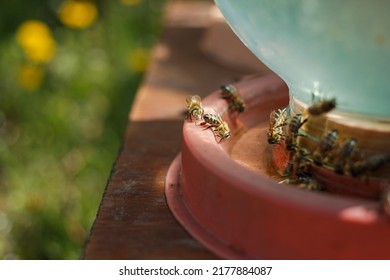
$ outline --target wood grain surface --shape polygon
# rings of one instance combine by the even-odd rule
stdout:
[[[92,228],[82,256],[83,259],[214,259],[219,258],[192,238],[173,217],[166,203],[164,192],[164,180],[170,164],[181,149],[181,134],[184,117],[183,113],[186,108],[185,96],[189,94],[204,96],[218,89],[221,85],[238,79],[243,76],[250,74],[234,68],[234,64],[229,58],[229,64],[225,65],[210,58],[210,44],[208,44],[208,54],[201,50],[201,44],[211,36],[207,33],[216,21],[221,25],[221,18],[215,15],[215,7],[211,1],[172,1],[166,7],[163,31],[160,40],[153,49],[152,62],[142,84],[137,92],[135,101],[129,113],[129,121],[124,137],[123,144],[113,168]],[[230,42],[235,42],[229,45],[237,46],[237,38],[231,33],[226,33],[212,42],[222,42],[228,47]],[[236,50],[236,59],[242,63],[240,56],[248,57],[247,50],[241,46]],[[268,70],[256,60],[245,69]]]

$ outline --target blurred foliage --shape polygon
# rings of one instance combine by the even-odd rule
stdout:
[[[0,1],[0,74],[2,78],[0,85],[0,259],[78,259],[81,255],[111,169],[120,147],[127,121],[127,116],[134,94],[147,67],[150,48],[157,38],[161,25],[161,17],[164,1],[148,0],[102,0],[98,1],[54,0]]]

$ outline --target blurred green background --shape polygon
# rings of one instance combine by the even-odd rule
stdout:
[[[161,28],[161,18],[164,2],[160,0],[102,0],[98,1],[54,0],[0,1],[0,212],[0,259],[79,259],[98,208],[112,166],[120,148],[132,99],[147,67],[150,49],[157,39]]]

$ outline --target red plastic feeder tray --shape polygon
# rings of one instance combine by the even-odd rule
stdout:
[[[188,120],[184,121],[182,151],[172,163],[167,174],[165,191],[168,205],[176,218],[191,235],[219,256],[229,259],[390,259],[390,224],[380,209],[377,200],[336,195],[331,193],[300,190],[294,186],[278,183],[273,161],[284,161],[272,157],[272,146],[267,143],[267,132],[270,112],[277,108],[285,107],[288,103],[288,89],[284,82],[274,74],[245,80],[235,84],[246,103],[246,111],[238,116],[226,110],[228,105],[217,90],[202,101],[206,112],[218,111],[229,125],[232,132],[231,138],[219,145],[211,131]]]

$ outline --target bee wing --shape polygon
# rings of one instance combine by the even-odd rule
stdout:
[[[275,123],[276,111],[274,110],[270,113],[269,122],[270,127],[273,127]]]
[[[232,93],[237,93],[238,91],[236,87],[232,84],[229,84],[229,87]]]
[[[222,118],[218,112],[217,112],[215,108],[213,108],[214,112],[215,112],[214,116],[217,118],[220,123],[224,122],[223,121]]]
[[[216,113],[216,116],[220,123],[223,124],[225,123],[220,115],[221,114]]]
[[[192,99],[192,95],[187,95],[186,98],[186,102],[189,103],[190,103]]]
[[[195,102],[199,102],[201,101],[201,97],[198,95],[187,95],[186,98],[187,103]]]
[[[222,124],[224,128],[224,130],[226,133],[230,133],[230,129],[227,123],[228,122],[222,121]]]

